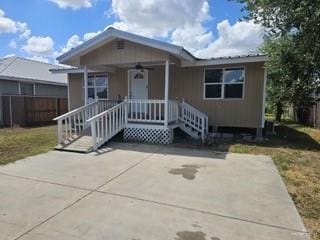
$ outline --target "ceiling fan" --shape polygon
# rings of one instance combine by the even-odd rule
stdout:
[[[142,73],[145,69],[148,70],[154,70],[154,68],[149,67],[145,67],[139,63],[138,62],[135,66],[136,71],[137,70],[140,70]]]

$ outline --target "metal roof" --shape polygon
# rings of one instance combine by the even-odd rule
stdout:
[[[0,79],[11,80],[27,81],[32,82],[39,82],[48,84],[59,85],[67,85],[67,74],[53,74],[49,71],[50,69],[59,68],[59,66],[22,58],[18,57],[9,57],[7,58],[0,59]]]

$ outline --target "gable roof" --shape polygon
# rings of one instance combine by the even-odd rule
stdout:
[[[74,48],[62,55],[57,58],[57,59],[61,64],[72,58],[76,56],[83,55],[113,40],[118,38],[126,40],[143,45],[165,51],[181,59],[191,62],[195,61],[197,59],[193,55],[183,48],[183,47],[172,44],[165,42],[149,38],[138,35],[123,31],[111,27],[89,40]]]
[[[266,56],[259,54],[239,56],[230,56],[217,58],[203,59],[198,58],[193,55],[185,49],[183,47],[169,43],[145,37],[131,33],[123,31],[111,27],[89,40],[74,48],[65,53],[56,59],[61,63],[65,63],[75,57],[84,55],[100,47],[105,44],[110,42],[116,39],[122,39],[126,40],[146,46],[158,49],[169,53],[182,60],[182,67],[201,66],[211,65],[228,64],[238,63],[261,62],[266,62]]]
[[[0,79],[10,80],[25,81],[36,82],[57,85],[67,85],[67,74],[61,74],[57,75],[52,73],[48,70],[55,68],[59,68],[59,66],[36,61],[22,58],[18,57],[9,57],[7,58],[0,59]]]

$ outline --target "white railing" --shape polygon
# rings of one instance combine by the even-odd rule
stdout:
[[[179,119],[179,102],[174,100],[169,100],[168,109],[168,123],[177,122]]]
[[[79,137],[88,126],[86,120],[114,106],[118,102],[111,100],[98,100],[87,105],[76,109],[55,118],[53,120],[57,121],[58,129],[57,128],[58,134],[58,144],[62,143],[73,138]]]
[[[138,99],[137,99],[132,99],[128,100],[128,121],[131,122],[135,122],[156,123],[164,123],[165,119],[164,116],[165,106],[164,108],[165,101],[163,100]]]
[[[157,123],[165,124],[165,100],[139,99],[128,99],[128,121],[131,122]],[[173,100],[169,100],[168,109],[168,123],[178,121],[179,111],[179,107],[178,102]]]
[[[208,131],[208,116],[192,106],[184,101],[180,104],[180,113],[179,120],[188,125],[197,131],[201,133],[201,137],[203,141],[204,140]]]
[[[91,118],[86,121],[91,127],[92,144],[93,150],[96,150],[102,145],[122,130],[126,126],[127,120],[127,99],[121,103],[116,105],[109,109]]]

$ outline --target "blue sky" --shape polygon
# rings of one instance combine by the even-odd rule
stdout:
[[[202,57],[209,57],[225,55],[244,54],[254,50],[261,42],[260,27],[250,22],[238,22],[242,15],[240,4],[225,0],[187,0],[183,1],[175,0],[89,0],[1,0],[0,7],[0,56],[14,55],[52,62],[60,54],[90,38],[86,33],[91,33],[91,37],[109,25],[120,29],[182,45],[196,55]],[[242,50],[241,41],[244,45]]]

